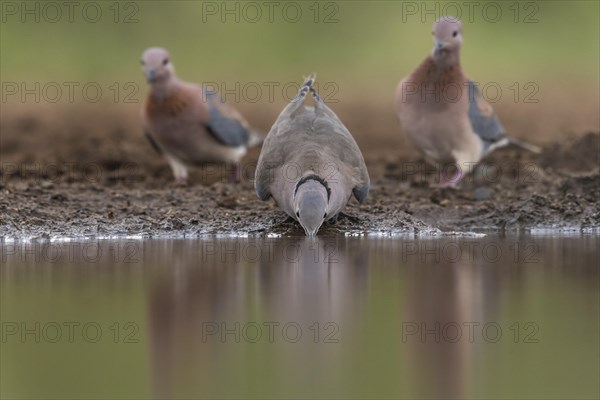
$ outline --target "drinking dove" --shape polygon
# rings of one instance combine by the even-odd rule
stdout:
[[[336,115],[321,99],[313,87],[314,77],[309,77],[300,89],[296,97],[284,108],[265,139],[258,162],[255,179],[255,189],[259,198],[264,201],[272,197],[287,214],[298,221],[308,236],[315,236],[323,222],[331,219],[335,220],[353,194],[360,203],[364,201],[369,191],[370,181],[367,169],[362,155],[353,137]],[[309,90],[314,100],[314,107],[305,106],[305,99]]]

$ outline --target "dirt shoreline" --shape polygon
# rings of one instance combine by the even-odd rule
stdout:
[[[3,122],[0,155],[2,159],[0,173],[0,239],[49,239],[55,237],[96,237],[141,235],[151,237],[219,235],[302,235],[303,231],[270,201],[263,204],[255,195],[251,178],[259,151],[255,148],[244,160],[244,177],[241,183],[229,182],[227,167],[211,166],[193,171],[190,187],[176,187],[166,162],[157,156],[141,136],[124,128],[115,127],[82,133],[81,128],[63,129],[47,126],[35,119],[21,118]],[[596,229],[600,227],[600,176],[598,164],[600,133],[586,133],[560,143],[547,143],[539,156],[511,147],[502,149],[489,156],[473,175],[469,176],[459,190],[442,190],[429,187],[437,174],[400,141],[390,146],[401,135],[396,127],[383,127],[356,136],[368,166],[373,186],[366,202],[360,205],[353,199],[337,223],[324,225],[319,235],[401,234],[479,231],[512,232],[534,229]]]

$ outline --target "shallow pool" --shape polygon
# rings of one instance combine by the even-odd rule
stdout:
[[[1,394],[3,398],[446,398],[596,398],[600,397],[599,290],[599,235],[551,236],[470,236],[378,238],[242,238],[222,239],[58,241],[42,243],[1,243]]]

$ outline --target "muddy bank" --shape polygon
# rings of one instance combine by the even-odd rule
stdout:
[[[174,186],[169,168],[136,131],[111,120],[88,131],[83,123],[59,127],[44,123],[33,117],[22,117],[2,123],[0,194],[0,238],[49,238],[57,236],[166,235],[245,234],[254,235],[303,235],[301,228],[290,220],[271,202],[261,203],[254,194],[252,178],[258,150],[253,150],[244,161],[244,180],[240,183],[229,182],[230,171],[227,167],[209,166],[193,171],[190,187]],[[365,157],[372,180],[372,189],[366,202],[360,206],[353,200],[337,223],[325,225],[320,234],[405,233],[433,231],[524,230],[535,228],[600,228],[600,178],[598,166],[600,134],[590,133],[574,136],[561,143],[545,144],[543,154],[535,155],[510,147],[495,152],[465,181],[460,190],[442,190],[429,187],[441,172],[428,167],[404,143],[398,128],[390,126],[361,131],[355,135]],[[266,117],[263,125],[269,127]]]

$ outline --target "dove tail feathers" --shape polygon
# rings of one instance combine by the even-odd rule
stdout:
[[[313,90],[315,90],[311,88],[315,81],[315,76],[314,74],[305,79],[304,83],[300,87],[297,94],[291,102],[284,109],[281,113],[276,123],[286,118],[292,117],[297,113],[305,110],[304,105],[304,101],[308,92]]]
[[[316,74],[312,73],[308,78],[307,77],[304,83],[301,87],[298,94],[297,99],[304,99],[309,91],[311,94],[315,102],[315,109],[319,110],[323,107],[321,107],[322,101],[317,91],[313,85],[316,80]]]
[[[310,90],[313,98],[315,102],[317,105],[322,102],[322,101],[317,91],[314,87],[311,86]]]
[[[313,74],[309,76],[303,85],[300,90],[301,91],[303,96],[306,96],[307,91],[311,91],[310,92],[313,98],[317,103],[321,102],[321,99],[317,91],[313,85],[316,80],[316,74],[313,73]]]
[[[541,153],[542,149],[538,146],[514,138],[510,138],[510,144],[512,144],[531,152],[537,154]]]
[[[314,73],[307,78],[306,79],[304,83],[300,88],[297,97],[299,99],[304,99],[304,98],[309,91],[314,94],[314,90],[313,85],[316,79],[316,77]]]
[[[306,78],[304,83],[300,87],[297,94],[294,98],[284,109],[279,116],[275,124],[276,125],[280,122],[288,118],[292,118],[300,113],[305,112],[304,101],[308,92],[310,91],[315,99],[316,104],[320,103],[320,99],[313,86],[315,80],[315,76],[314,74]]]

